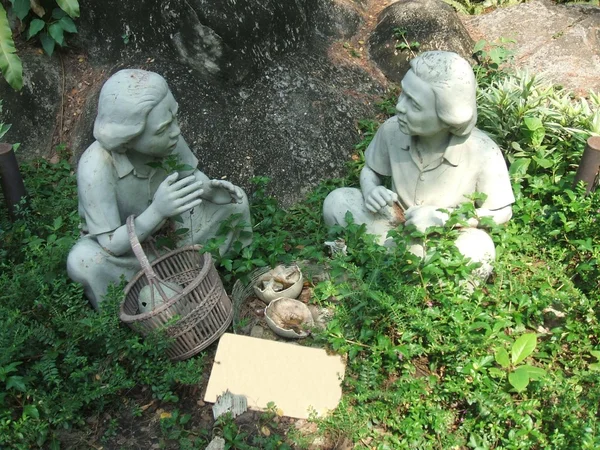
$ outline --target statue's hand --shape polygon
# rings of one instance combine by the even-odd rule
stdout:
[[[231,182],[223,180],[210,180],[205,187],[203,198],[213,203],[221,205],[232,203],[242,203],[243,199],[243,193],[242,189],[232,184]]]
[[[177,181],[179,174],[175,173],[167,177],[159,186],[155,194],[151,205],[162,218],[169,218],[180,214],[193,208],[203,201],[199,198],[203,193],[202,186],[202,182],[196,180],[195,176],[191,175]]]
[[[425,232],[427,228],[434,226],[443,226],[449,218],[448,214],[438,211],[439,207],[430,205],[426,205],[422,206],[414,206],[407,209],[405,213],[406,223],[405,221],[405,226],[413,225],[421,232]]]
[[[368,210],[374,213],[378,212],[385,206],[392,206],[393,202],[398,202],[398,195],[394,192],[380,185],[370,190],[365,199],[365,204]]]

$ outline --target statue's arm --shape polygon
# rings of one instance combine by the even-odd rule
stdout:
[[[505,207],[493,210],[491,210],[484,208],[477,208],[476,210],[477,218],[470,218],[466,223],[471,227],[476,227],[480,224],[478,218],[487,217],[493,219],[496,224],[502,224],[507,222],[511,219],[512,215],[512,206],[510,205],[505,206]]]
[[[165,179],[160,185],[155,194],[152,202],[135,220],[136,233],[140,242],[144,242],[158,226],[165,219],[178,215],[199,205],[202,201],[199,197],[203,194],[202,183],[193,176],[188,176],[178,181],[178,174],[174,173]],[[105,250],[114,255],[119,256],[127,253],[132,249],[125,224],[113,231],[97,235],[97,241]]]
[[[366,206],[369,211],[376,213],[386,206],[392,206],[393,202],[398,202],[398,194],[384,187],[378,173],[377,173],[366,164],[361,171],[360,180],[361,189]]]

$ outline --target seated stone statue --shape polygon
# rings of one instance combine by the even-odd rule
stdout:
[[[476,81],[470,64],[455,53],[433,51],[422,53],[411,61],[411,68],[402,80],[402,92],[396,105],[397,115],[389,119],[380,127],[365,154],[365,165],[360,175],[360,189],[342,188],[331,192],[325,200],[323,210],[325,223],[329,226],[337,224],[345,226],[345,215],[350,210],[356,223],[365,224],[368,232],[378,236],[381,245],[392,244],[386,237],[389,230],[397,226],[392,207],[396,203],[404,210],[406,225],[413,225],[421,232],[432,226],[443,226],[449,216],[440,209],[449,211],[468,200],[464,197],[477,192],[486,194],[486,199],[476,206],[477,217],[490,217],[499,225],[511,219],[514,199],[506,164],[498,147],[488,136],[476,128]],[[479,220],[471,217],[466,228],[462,229],[455,244],[461,253],[473,261],[483,263],[476,274],[485,280],[491,271],[491,262],[495,257],[495,247],[489,235],[478,227]],[[423,256],[424,248],[416,241],[409,250],[417,256]],[[381,177],[391,177],[391,191],[383,186]]]
[[[83,154],[79,162],[77,177],[80,215],[82,219],[83,235],[70,252],[67,263],[68,274],[73,280],[83,284],[85,294],[96,310],[105,295],[110,283],[118,283],[122,275],[129,280],[141,267],[132,252],[126,226],[126,218],[134,213],[136,233],[141,242],[145,242],[163,226],[167,219],[180,216],[184,224],[173,222],[177,228],[189,228],[177,245],[201,243],[215,236],[222,221],[237,213],[234,219],[248,223],[247,231],[251,231],[248,200],[242,189],[227,181],[210,179],[196,168],[198,161],[183,138],[176,118],[178,106],[164,78],[155,73],[141,70],[121,70],[108,79],[101,90],[94,128],[95,141]],[[239,236],[239,232],[230,232],[220,250],[224,253]],[[168,162],[183,169],[178,172],[170,173]],[[245,246],[251,241],[246,237],[241,241]]]

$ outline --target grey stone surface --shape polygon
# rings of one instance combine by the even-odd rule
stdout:
[[[313,1],[314,7],[309,8],[309,21],[316,32],[323,36],[337,38],[348,38],[356,34],[359,28],[364,22],[361,14],[364,10],[364,6],[359,3],[348,0],[325,0]]]
[[[309,32],[307,17],[307,3],[315,0],[291,0],[283,2],[272,0],[258,2],[251,0],[191,0],[185,1],[165,0],[148,0],[131,7],[124,6],[122,1],[106,0],[100,2],[91,2],[82,8],[78,37],[80,46],[88,51],[93,62],[102,64],[109,63],[141,53],[146,53],[152,57],[169,57],[174,61],[186,64],[201,72],[240,79],[249,73],[251,69],[272,61],[274,56],[300,46]]]
[[[415,56],[408,50],[395,49],[396,43],[403,42],[394,36],[394,28],[400,28],[406,30],[406,37],[408,42],[416,42],[420,44],[417,54],[426,51],[437,50],[452,51],[467,59],[471,57],[473,42],[458,16],[451,7],[440,0],[401,0],[390,5],[380,14],[376,28],[369,39],[369,52],[372,59],[389,79],[399,83],[409,68],[409,61]]]
[[[512,47],[515,52],[514,66],[540,74],[549,80],[579,94],[586,94],[589,90],[600,91],[600,7],[588,5],[562,5],[543,0],[532,1],[514,6],[498,9],[488,14],[463,18],[473,36],[493,42],[502,37],[516,40],[516,44]]]
[[[4,137],[4,141],[11,143],[21,142],[21,147],[17,153],[19,157],[24,153],[31,157],[48,155],[51,150],[51,138],[56,125],[61,106],[62,87],[60,61],[56,57],[52,58],[29,51],[21,51],[19,55],[22,61],[24,85],[22,90],[18,92],[14,91],[6,82],[0,83],[0,97],[3,101],[3,107],[2,122],[11,123],[12,127]]]
[[[349,39],[363,24],[364,3],[352,0],[291,0],[287,2],[239,0],[189,0],[184,2],[148,0],[132,8],[114,0],[86,4],[77,23],[79,32],[70,43],[88,53],[95,74],[106,73],[100,83],[91,78],[83,111],[76,110],[77,118],[69,122],[69,135],[64,136],[76,160],[92,142],[92,128],[101,82],[121,68],[140,68],[157,72],[165,76],[180,106],[179,119],[183,133],[207,174],[225,178],[250,189],[252,176],[267,176],[273,180],[269,189],[287,206],[298,200],[310,189],[324,179],[344,175],[346,163],[358,138],[356,120],[374,116],[373,101],[384,89],[361,65],[346,64],[341,57],[332,62],[329,45],[332,38]],[[56,114],[39,119],[40,108],[32,102],[22,114],[46,125],[41,141],[50,147]],[[45,71],[55,80],[44,84],[54,95],[50,101],[41,95],[34,97],[38,103],[60,108],[60,81],[55,68]],[[33,134],[27,129],[22,129],[18,137]],[[23,109],[21,104],[9,109]]]
[[[322,180],[344,174],[346,162],[357,139],[355,124],[357,119],[373,115],[372,102],[384,89],[358,68],[341,67],[334,64],[324,55],[324,50],[301,51],[279,58],[278,62],[242,84],[233,84],[224,80],[203,77],[186,66],[158,58],[150,65],[136,60],[123,66],[144,68],[159,73],[166,78],[179,104],[178,116],[182,132],[204,171],[209,176],[225,177],[249,191],[253,187],[249,180],[255,176],[268,176],[272,181],[268,189],[286,206],[291,205]],[[75,131],[73,139],[79,146],[74,151],[80,154],[93,140],[91,131],[96,103],[95,99],[89,99],[82,117],[84,121]]]

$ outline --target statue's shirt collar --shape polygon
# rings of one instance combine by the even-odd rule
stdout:
[[[452,135],[449,142],[448,146],[445,151],[442,158],[451,165],[455,167],[459,165],[463,153],[462,152],[468,144],[465,143],[468,137]],[[400,149],[406,151],[411,151],[411,147],[412,137],[404,135],[407,136],[400,145]]]
[[[131,162],[125,153],[112,152],[112,156],[113,164],[117,173],[118,177],[121,179],[130,174],[133,173],[133,175],[139,178],[150,178],[155,173],[156,169],[149,167],[147,171],[141,171],[136,169]]]

